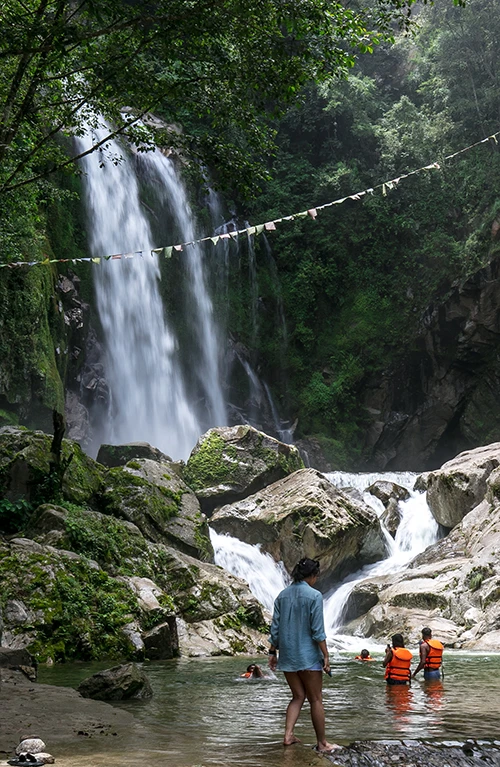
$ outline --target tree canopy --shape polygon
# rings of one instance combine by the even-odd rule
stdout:
[[[146,148],[160,128],[140,123],[146,113],[159,113],[168,124],[182,124],[182,132],[171,132],[167,142],[188,145],[191,153],[218,166],[223,179],[230,159],[232,179],[248,190],[264,172],[256,161],[269,151],[270,131],[263,118],[280,110],[307,81],[351,68],[357,53],[369,51],[382,39],[391,36],[394,23],[407,24],[414,0],[380,0],[350,7],[328,0],[259,0],[250,4],[235,0],[24,0],[11,0],[0,4],[0,194],[10,192],[47,175],[52,170],[73,162],[67,146],[53,139],[78,134],[101,113],[122,133]]]

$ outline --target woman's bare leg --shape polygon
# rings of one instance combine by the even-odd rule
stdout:
[[[306,693],[304,685],[299,676],[299,672],[284,672],[285,677],[293,696],[287,708],[284,741],[284,745],[290,745],[301,741],[294,736],[294,728],[304,702],[306,697]]]
[[[329,751],[335,748],[335,744],[331,744],[326,740],[325,727],[325,716],[322,698],[322,671],[299,671],[297,674],[305,690],[305,694],[310,704],[311,710],[311,717],[317,740],[317,747],[318,751]]]

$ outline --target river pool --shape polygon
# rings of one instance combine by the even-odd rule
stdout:
[[[142,762],[180,767],[228,767],[236,764],[248,767],[295,767],[316,763],[316,757],[307,748],[281,747],[285,711],[290,695],[282,673],[274,680],[242,680],[238,678],[251,660],[246,658],[191,659],[143,663],[154,690],[153,699],[119,704],[135,715],[136,725],[123,743],[111,738],[84,740],[72,754],[80,766],[129,765]],[[438,740],[451,740],[472,737],[478,739],[498,739],[500,735],[500,655],[469,654],[449,651],[446,655],[444,683],[433,684],[416,681],[410,688],[386,688],[380,662],[361,664],[344,655],[332,660],[332,678],[323,677],[328,739],[344,743],[354,740],[427,738]],[[82,679],[111,664],[69,664],[39,669],[39,682],[76,687]],[[315,741],[306,703],[295,732],[305,745],[313,745]],[[264,666],[265,659],[254,659]]]

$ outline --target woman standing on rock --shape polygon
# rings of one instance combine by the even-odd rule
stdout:
[[[309,701],[311,709],[311,717],[317,740],[317,750],[321,752],[329,752],[339,747],[326,741],[325,728],[325,717],[322,696],[322,671],[331,674],[324,627],[322,594],[313,588],[319,575],[319,561],[303,558],[295,567],[292,573],[293,583],[279,594],[275,601],[270,637],[269,666],[273,672],[277,669],[283,671],[292,693],[292,699],[287,707],[284,741],[284,746],[300,742],[294,735],[294,728],[305,699]]]

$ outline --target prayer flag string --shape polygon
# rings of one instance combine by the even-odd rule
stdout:
[[[317,219],[319,212],[335,205],[342,204],[348,200],[358,201],[367,195],[372,195],[379,189],[384,197],[405,179],[425,171],[442,170],[442,164],[434,162],[356,193],[289,215],[255,225],[217,235],[203,237],[193,241],[145,250],[95,257],[67,258],[51,259],[47,257],[39,261],[22,261],[7,263],[0,263],[0,268],[14,268],[24,266],[30,267],[40,265],[70,262],[74,264],[84,262],[100,265],[102,261],[129,259],[136,257],[144,258],[144,253],[149,253],[152,257],[161,256],[167,259],[171,258],[173,252],[184,252],[186,248],[210,241],[215,246],[222,240],[235,240],[240,236],[255,236],[265,232],[275,231],[280,223],[309,217],[313,220]],[[481,140],[444,157],[442,163],[451,160],[465,153],[478,146],[492,141],[498,145],[500,130]]]

